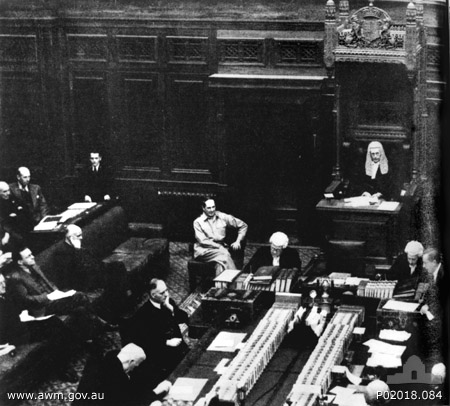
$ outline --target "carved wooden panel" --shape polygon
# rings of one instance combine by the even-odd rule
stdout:
[[[309,64],[320,65],[322,61],[323,55],[322,44],[321,42],[303,41],[295,41],[289,40],[283,41],[279,40],[275,42],[275,57],[277,65],[294,65]]]
[[[42,103],[39,82],[39,78],[34,76],[3,73],[0,90],[0,118],[1,122],[0,135],[0,159],[3,166],[30,165],[42,156],[47,146],[44,137],[44,118],[42,110]]]
[[[83,72],[79,74],[73,74],[70,80],[71,97],[72,107],[72,127],[74,154],[75,162],[80,163],[85,163],[88,152],[91,148],[99,149],[103,151],[110,146],[109,143],[110,130],[109,125],[109,118],[110,114],[107,99],[106,79],[101,75],[88,74]]]
[[[208,38],[206,37],[173,36],[167,36],[167,46],[169,62],[176,63],[206,63],[208,56]]]
[[[211,152],[213,149],[210,141],[208,138],[208,118],[207,99],[205,82],[201,79],[181,78],[176,77],[170,79],[170,115],[166,126],[170,139],[169,147],[171,163],[171,168],[196,169],[200,169],[209,168],[209,163],[212,159]]]
[[[157,54],[157,36],[142,36],[120,35],[116,36],[118,51],[118,57],[121,62],[156,62]]]
[[[82,34],[68,34],[67,37],[68,51],[70,60],[81,61],[107,61],[107,39],[106,35]]]
[[[0,35],[0,62],[7,62],[30,63],[37,63],[37,44],[35,35]]]
[[[431,67],[439,68],[440,65],[441,67],[441,55],[443,51],[443,47],[436,44],[428,44],[427,49],[427,62],[428,66],[433,66]]]
[[[219,62],[224,63],[235,63],[258,64],[264,64],[264,43],[263,39],[248,40],[234,39],[220,39],[218,42],[218,46]]]
[[[124,77],[123,83],[125,98],[124,112],[126,116],[126,124],[127,136],[126,145],[128,161],[127,164],[132,165],[152,167],[161,167],[162,157],[161,141],[162,141],[163,108],[158,101],[157,86],[157,78]]]

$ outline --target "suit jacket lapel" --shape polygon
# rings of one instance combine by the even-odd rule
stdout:
[[[57,290],[57,288],[43,273],[37,265],[35,267],[31,268],[38,276],[42,278],[49,287],[53,290]]]

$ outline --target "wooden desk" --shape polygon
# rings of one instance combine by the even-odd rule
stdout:
[[[28,243],[34,254],[37,254],[50,246],[56,242],[64,238],[65,234],[65,227],[69,224],[75,224],[81,227],[83,227],[88,224],[115,205],[117,201],[109,201],[98,203],[94,206],[82,212],[60,224],[52,230],[30,231],[28,238]]]
[[[252,405],[283,405],[298,376],[317,342],[317,338],[313,334],[308,327],[302,326],[289,334],[285,338],[245,400],[245,404]],[[266,312],[265,309],[260,316],[248,325],[241,328],[232,330],[226,328],[210,327],[173,372],[169,378],[172,383],[179,377],[199,378],[208,380],[197,399],[207,394],[221,376],[214,370],[219,362],[225,358],[232,360],[238,353],[211,351],[206,350],[220,331],[239,332],[247,333],[244,343],[248,339]],[[179,404],[188,404],[180,402]]]
[[[402,202],[399,204],[395,210],[380,210],[378,205],[358,207],[351,207],[345,204],[343,200],[331,199],[323,199],[316,205],[316,209],[322,221],[322,234],[326,240],[330,239],[366,241],[366,262],[376,264],[391,264],[393,256],[399,252],[403,238],[400,231],[399,218],[403,208]]]

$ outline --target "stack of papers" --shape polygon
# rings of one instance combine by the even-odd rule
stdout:
[[[337,386],[329,391],[336,395],[336,396],[333,402],[334,404],[342,406],[366,406],[365,398],[363,393],[356,392],[354,388],[348,388]]]
[[[374,200],[372,197],[360,196],[356,196],[358,197],[353,197],[344,199],[345,206],[350,207],[357,207],[370,206],[371,204]]]
[[[246,333],[220,332],[213,341],[207,349],[209,351],[233,352],[237,349],[239,344],[242,342],[246,335]]]
[[[206,379],[197,379],[193,378],[179,377],[175,382],[171,388],[166,398],[170,399],[183,401],[190,402],[194,402],[197,398],[208,380]]]
[[[363,344],[369,347],[369,351],[372,355],[367,361],[366,365],[371,367],[382,366],[386,368],[396,368],[402,366],[401,357],[405,350],[406,350],[406,346],[396,345],[389,344],[375,339],[371,339]]]
[[[378,210],[393,211],[395,211],[399,205],[400,204],[399,202],[383,201],[383,203],[382,201],[378,207]]]
[[[394,300],[390,300],[383,305],[383,309],[400,311],[407,312],[412,312],[416,311],[420,304],[419,303],[411,302],[407,302]]]
[[[406,341],[410,338],[411,334],[405,331],[400,331],[389,329],[384,329],[380,331],[379,336],[380,339],[385,340],[400,342],[402,342]]]

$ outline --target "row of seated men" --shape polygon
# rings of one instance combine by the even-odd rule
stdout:
[[[44,217],[50,213],[49,205],[40,185],[31,183],[31,171],[26,167],[19,167],[16,176],[16,181],[11,183],[0,181],[0,229],[9,233],[11,237],[11,244],[15,241],[23,242],[27,235]],[[78,188],[79,199],[88,202],[98,202],[111,199],[113,178],[110,170],[105,166],[101,164],[102,158],[99,152],[90,152],[90,165],[81,172],[78,181]]]

